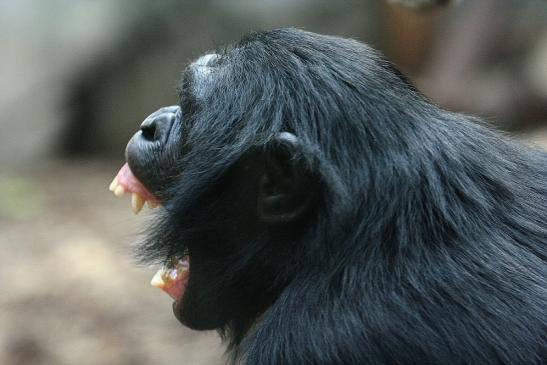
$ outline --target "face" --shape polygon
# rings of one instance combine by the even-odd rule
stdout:
[[[161,108],[146,118],[138,132],[130,140],[126,149],[127,164],[121,169],[111,188],[116,193],[120,189],[133,195],[132,203],[134,211],[138,212],[144,201],[161,205],[158,222],[150,239],[154,248],[145,250],[148,254],[168,265],[153,278],[153,284],[163,289],[174,298],[173,309],[176,317],[184,324],[195,329],[208,329],[221,328],[233,319],[239,319],[242,326],[251,326],[241,318],[255,318],[272,303],[287,280],[288,274],[277,269],[290,261],[290,248],[311,210],[313,185],[294,165],[297,160],[292,153],[299,141],[292,133],[284,132],[276,136],[275,147],[268,151],[251,147],[232,157],[231,161],[217,167],[218,159],[208,157],[208,153],[219,151],[236,128],[224,133],[218,133],[214,123],[228,121],[230,116],[220,109],[228,103],[207,102],[227,71],[220,56],[214,54],[201,57],[184,71],[180,105]]]

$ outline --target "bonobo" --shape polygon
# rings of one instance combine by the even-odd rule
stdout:
[[[480,120],[441,109],[422,96],[380,53],[357,41],[289,29],[252,33],[234,45],[199,58],[185,69],[180,86],[180,105],[163,108],[147,118],[127,146],[126,163],[110,187],[118,196],[130,191],[135,212],[147,201],[160,206],[137,253],[144,261],[166,265],[152,280],[174,298],[173,313],[184,325],[197,330],[217,329],[227,342],[232,361],[248,364],[536,364],[547,362],[547,153],[522,144],[485,126]]]

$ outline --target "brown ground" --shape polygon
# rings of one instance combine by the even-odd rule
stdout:
[[[221,364],[223,351],[216,333],[206,333],[191,331],[180,325],[172,315],[170,298],[148,284],[156,268],[137,267],[131,256],[131,245],[136,239],[138,230],[147,222],[148,209],[136,217],[130,212],[128,196],[117,200],[107,188],[119,166],[102,163],[77,163],[57,162],[33,171],[7,173],[0,170],[0,246],[0,364],[54,364],[58,365],[69,364]]]

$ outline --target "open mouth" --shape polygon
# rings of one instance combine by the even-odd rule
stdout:
[[[151,193],[148,190],[137,178],[132,172],[128,164],[126,162],[111,183],[108,190],[112,191],[117,197],[123,196],[126,192],[131,194],[131,207],[133,212],[137,214],[141,211],[145,203],[146,202],[150,208],[154,208],[160,205],[159,200]]]
[[[136,215],[141,211],[145,203],[152,209],[161,205],[160,201],[145,187],[133,173],[126,162],[120,170],[110,185],[109,190],[113,192],[117,197],[121,197],[126,193],[131,193],[131,209]],[[190,267],[189,255],[187,255],[181,258],[172,258],[168,264],[158,270],[151,281],[151,285],[161,289],[179,303],[182,299],[188,283]]]

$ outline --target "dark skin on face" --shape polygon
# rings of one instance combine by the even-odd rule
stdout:
[[[127,146],[126,157],[132,172],[163,204],[138,252],[146,262],[166,262],[189,254],[190,274],[184,298],[172,305],[176,318],[193,329],[217,329],[229,342],[232,358],[250,364],[398,364],[425,363],[538,364],[547,357],[547,245],[547,154],[524,146],[483,126],[478,119],[447,112],[428,102],[387,59],[361,42],[288,29],[251,34],[238,43],[199,58],[185,69],[180,88],[180,105],[164,108],[149,116]]]

